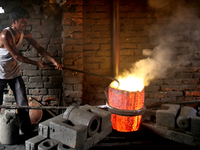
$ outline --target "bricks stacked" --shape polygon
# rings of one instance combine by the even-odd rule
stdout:
[[[39,135],[32,138],[26,141],[26,150],[40,150],[51,147],[56,147],[60,148],[61,147],[69,149],[80,150],[86,150],[94,145],[111,133],[112,129],[111,118],[111,113],[107,111],[99,109],[93,106],[87,105],[78,107],[72,106],[68,107],[65,113],[45,121],[39,124]]]
[[[83,2],[82,0],[75,1],[73,0],[69,0],[68,2],[67,0],[67,4],[63,9],[63,16],[62,20],[63,30],[62,34],[63,40],[63,44],[62,46],[64,54],[63,59],[63,63],[65,67],[68,67],[76,69],[83,70],[83,26],[82,22],[83,18],[82,8]],[[75,103],[80,104],[82,101],[82,94],[83,84],[82,86],[83,75],[79,73],[68,71],[63,73],[63,81],[64,97],[64,101],[69,104],[70,103]]]

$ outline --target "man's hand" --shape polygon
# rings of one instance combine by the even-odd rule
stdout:
[[[61,64],[56,62],[56,63],[53,64],[56,66],[55,69],[62,70],[64,66]]]
[[[46,66],[44,62],[44,60],[43,62],[41,58],[40,61],[37,62],[37,66],[40,68],[45,68]]]

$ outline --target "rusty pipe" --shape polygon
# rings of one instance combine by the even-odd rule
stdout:
[[[113,41],[112,39],[112,73],[114,77],[118,76],[119,72],[119,34],[120,30],[119,25],[119,0],[113,0],[112,3],[113,3],[112,6],[112,25],[113,23],[112,37]]]

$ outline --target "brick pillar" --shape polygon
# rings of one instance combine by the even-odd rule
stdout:
[[[64,52],[63,61],[64,66],[67,67],[83,70],[83,36],[82,17],[83,19],[82,10],[83,0],[68,0],[67,4],[64,9],[63,12],[62,25],[63,23],[63,31],[62,35],[63,39],[63,43],[62,47]],[[66,106],[66,104],[75,103],[80,104],[82,100],[82,90],[83,74],[69,71],[65,71],[63,74],[63,87],[64,95],[63,99],[65,103]]]

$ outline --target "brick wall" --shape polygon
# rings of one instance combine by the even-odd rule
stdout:
[[[160,48],[159,51],[163,51],[165,48],[165,53],[162,57],[163,60],[169,51],[173,51],[173,53],[167,61],[171,66],[163,63],[162,68],[168,67],[167,72],[159,77],[152,80],[149,86],[145,87],[145,101],[146,105],[152,105],[150,104],[169,102],[187,100],[195,100],[199,99],[199,64],[198,66],[199,58],[199,47],[198,42],[199,38],[197,35],[200,31],[198,26],[199,24],[199,11],[196,11],[199,4],[197,3],[186,2],[182,0],[171,3],[163,6],[157,1],[153,1],[149,0],[149,4],[147,1],[124,1],[120,1],[120,22],[121,26],[120,31],[120,70],[131,68],[133,63],[134,63],[141,59],[145,59],[143,52],[144,49],[154,50],[156,48]],[[148,64],[145,69],[150,69]],[[158,72],[162,72],[163,71],[154,69]],[[190,5],[192,9],[188,9]]]
[[[120,73],[129,68],[138,61],[147,57],[143,54],[144,48],[152,51],[156,48],[162,47],[160,51],[166,50],[166,56],[171,49],[174,52],[170,59],[163,59],[162,64],[166,60],[167,64],[163,68],[169,67],[164,75],[155,77],[145,89],[145,101],[146,105],[165,102],[187,100],[195,100],[199,99],[199,67],[199,46],[198,42],[199,38],[199,12],[193,9],[190,11],[181,6],[190,6],[190,8],[194,8],[198,6],[198,2],[194,3],[187,1],[181,0],[171,3],[167,0],[164,4],[159,1],[145,0],[120,0]],[[43,13],[36,14],[32,6],[26,6],[31,15],[29,23],[33,25],[32,33],[34,38],[50,52],[58,61],[62,61],[64,66],[87,71],[104,75],[111,75],[111,44],[112,40],[111,33],[112,29],[111,16],[111,10],[112,1],[100,0],[68,0],[62,9],[62,18],[57,17],[53,19],[45,19]],[[45,69],[38,69],[37,67],[25,64],[20,64],[27,89],[28,96],[36,97],[39,100],[45,100],[53,97],[57,100],[59,96],[61,85],[63,86],[63,105],[74,103],[81,104],[87,103],[93,105],[105,104],[106,99],[104,91],[111,81],[104,78],[81,73],[68,71],[64,72],[56,71],[49,68]],[[32,59],[38,60],[38,54],[30,47],[27,51],[27,44],[24,40],[21,50],[22,54]],[[9,25],[7,13],[0,15],[1,29]],[[11,6],[16,5],[16,1],[10,0],[10,5],[2,3],[8,13]],[[167,44],[162,45],[159,39],[166,39]],[[8,100],[13,92],[8,92],[6,96]],[[154,70],[154,72],[162,72],[163,70],[160,66],[161,70]],[[181,15],[175,12],[187,12]],[[149,67],[147,64],[146,71]]]
[[[83,1],[81,0],[68,0],[63,10],[63,20],[62,18],[63,32],[62,31],[63,42],[62,47],[64,52],[63,61],[64,66],[67,67],[75,69],[83,70],[83,20],[83,14],[82,9]],[[82,100],[83,80],[83,74],[66,70],[63,74],[63,87],[64,93],[63,97],[64,105],[70,104],[72,103],[81,104]]]
[[[199,99],[199,65],[198,67],[199,55],[198,39],[199,27],[196,25],[200,22],[198,16],[194,13],[190,16],[188,15],[186,21],[183,19],[179,21],[180,16],[184,16],[189,13],[178,14],[186,11],[187,13],[188,9],[184,9],[188,4],[191,8],[195,8],[196,4],[194,4],[180,0],[173,3],[169,2],[162,4],[157,1],[136,0],[132,1],[126,0],[120,0],[120,72],[122,73],[125,69],[129,70],[133,64],[142,59],[147,58],[143,54],[143,50],[147,49],[152,51],[159,46],[161,47],[159,39],[168,38],[166,47],[160,50],[166,49],[166,54],[168,53],[168,49],[174,52],[166,62],[171,63],[161,66],[164,68],[169,67],[165,73],[165,74],[155,77],[145,89],[145,101],[146,105],[166,102],[186,100],[195,100]],[[111,65],[111,31],[112,27],[111,20],[111,1],[101,1],[97,0],[93,1],[88,0],[84,1],[83,12],[83,35],[84,39],[83,52],[84,61],[83,69],[96,73],[106,75],[110,75]],[[84,73],[84,81],[83,96],[84,102],[94,105],[104,104],[106,99],[103,92],[110,82],[102,78],[86,75]],[[189,19],[190,25],[183,26]],[[177,15],[177,19],[173,17]],[[173,39],[171,42],[169,38]],[[149,65],[145,68],[148,69]]]
[[[91,1],[93,0],[84,1],[83,14],[83,33],[84,39],[83,52],[84,62],[83,69],[95,73],[105,75],[111,75],[111,1],[101,0]],[[88,103],[92,105],[96,105],[105,104],[105,96],[104,92],[105,88],[109,85],[110,81],[101,77],[84,74],[83,91],[83,95],[84,103]]]
[[[61,31],[62,33],[61,17],[57,17],[54,19],[45,19],[44,15],[41,11],[37,15],[34,8],[30,5],[26,6],[18,1],[14,1],[10,0],[8,1],[1,1],[1,5],[5,10],[6,14],[0,14],[0,19],[1,25],[0,27],[1,31],[6,27],[11,25],[8,19],[8,14],[11,8],[17,5],[20,5],[28,10],[30,14],[30,18],[27,23],[32,25],[32,29],[31,33],[34,39],[50,53],[57,61],[61,62],[62,54],[62,50],[61,43],[62,45]],[[20,67],[27,91],[27,97],[33,97],[42,102],[46,104],[45,100],[52,100],[47,102],[53,105],[58,104],[59,96],[62,86],[62,72],[60,71],[53,70],[50,68],[44,69],[40,69],[36,66],[23,63],[20,63]],[[22,55],[31,59],[38,61],[40,58],[38,54],[35,49],[31,45],[30,47],[24,39],[19,51]],[[14,99],[12,92],[9,87],[6,90],[6,92],[4,100],[11,101]],[[43,59],[45,62],[49,62],[47,60]]]

